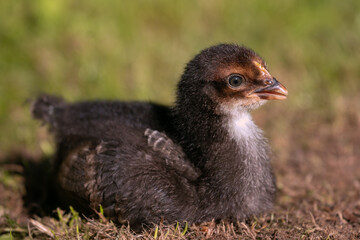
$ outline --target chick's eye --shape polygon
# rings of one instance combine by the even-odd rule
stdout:
[[[228,82],[230,86],[235,88],[239,87],[242,83],[243,81],[243,77],[240,75],[232,75],[234,76],[230,76],[228,80]]]

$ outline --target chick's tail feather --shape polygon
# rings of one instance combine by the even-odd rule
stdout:
[[[51,125],[52,126],[56,126],[56,124],[55,111],[63,106],[64,106],[65,103],[63,99],[59,97],[44,94],[39,96],[36,100],[32,102],[32,113],[33,117]]]

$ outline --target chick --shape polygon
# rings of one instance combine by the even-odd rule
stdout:
[[[132,227],[157,223],[162,219],[167,223],[187,221],[197,223],[214,219],[242,220],[272,209],[276,189],[275,180],[271,167],[268,146],[262,132],[251,119],[250,111],[264,104],[267,100],[286,99],[287,91],[268,71],[264,61],[253,51],[245,47],[232,44],[221,44],[203,50],[188,63],[177,87],[177,96],[175,104],[171,107],[142,102],[116,102],[96,101],[69,104],[59,98],[45,95],[39,98],[33,105],[33,115],[49,124],[56,137],[57,143],[56,168],[55,166],[56,186],[59,196],[66,204],[70,204],[85,212],[95,209],[102,205],[107,216],[120,223],[129,222]]]

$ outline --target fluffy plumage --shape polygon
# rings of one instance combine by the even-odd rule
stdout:
[[[221,44],[204,50],[188,63],[178,85],[176,102],[173,107],[141,102],[114,102],[98,101],[69,104],[58,98],[44,95],[35,102],[33,108],[33,115],[47,123],[55,134],[58,145],[56,172],[56,183],[59,195],[67,204],[71,204],[84,211],[98,208],[100,203],[104,208],[105,214],[120,223],[128,221],[133,226],[144,224],[158,223],[162,218],[169,223],[177,221],[199,222],[214,219],[226,219],[239,220],[268,211],[272,208],[275,192],[275,182],[270,163],[267,144],[260,130],[252,120],[249,111],[272,99],[286,99],[287,90],[271,76],[267,70],[264,61],[254,52],[247,48],[230,44]]]

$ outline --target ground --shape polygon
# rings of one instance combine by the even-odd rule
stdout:
[[[328,114],[324,117],[312,111],[300,110],[284,112],[277,106],[273,112],[268,108],[263,112],[259,111],[255,113],[255,121],[264,128],[274,151],[273,164],[277,178],[278,193],[274,210],[270,213],[237,223],[222,222],[218,223],[212,222],[189,226],[166,226],[160,223],[158,227],[135,234],[126,226],[116,226],[104,218],[100,212],[97,218],[80,218],[75,210],[63,211],[48,203],[46,189],[50,157],[35,156],[25,151],[19,151],[2,156],[0,175],[0,239],[32,238],[39,239],[55,238],[60,239],[106,239],[111,237],[121,239],[239,239],[360,239],[360,148],[356,147],[360,144],[360,113],[355,109],[339,106],[337,113],[330,118]],[[284,120],[279,127],[271,121],[287,113],[287,123],[290,128],[283,126]],[[281,126],[288,130],[282,131]]]

